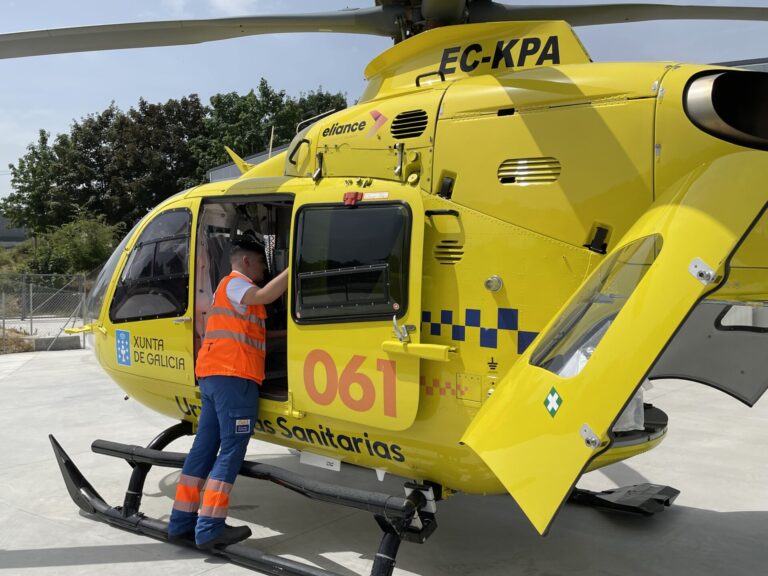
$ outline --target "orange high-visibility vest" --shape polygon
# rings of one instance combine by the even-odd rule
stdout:
[[[227,295],[227,285],[235,276],[234,272],[221,281],[215,293],[213,306],[208,314],[204,339],[198,354],[195,373],[197,378],[212,376],[236,376],[255,381],[261,384],[265,376],[266,337],[265,320],[267,316],[264,305],[248,305],[244,314],[239,313],[232,305]]]

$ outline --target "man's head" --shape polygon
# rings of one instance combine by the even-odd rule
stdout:
[[[230,252],[230,258],[232,269],[243,274],[252,280],[255,284],[260,284],[264,279],[266,267],[266,258],[263,245],[251,239],[245,238],[243,239],[237,239],[233,241]]]

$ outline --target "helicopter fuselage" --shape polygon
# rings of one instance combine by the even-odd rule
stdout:
[[[230,181],[205,184],[166,200],[136,226],[106,268],[94,340],[101,365],[130,396],[168,417],[196,422],[201,407],[192,367],[216,284],[228,272],[227,247],[232,236],[251,232],[266,244],[273,274],[291,266],[289,293],[269,311],[267,367],[255,437],[320,456],[329,468],[347,462],[474,493],[501,493],[507,484],[462,438],[488,400],[518,391],[526,382],[508,376],[516,362],[529,363],[561,308],[617,245],[651,215],[679,201],[679,188],[700,170],[727,156],[750,154],[748,162],[765,163],[765,155],[696,125],[685,105],[691,80],[722,69],[671,64],[594,64],[565,23],[526,22],[448,27],[421,34],[380,55],[366,70],[370,83],[359,104],[321,120],[298,134],[288,151]],[[583,472],[653,449],[666,434],[666,417],[618,432],[611,426],[581,432],[592,453]],[[529,406],[529,413],[507,420],[496,414],[490,427],[501,443],[510,433],[555,420],[576,405],[568,373],[560,371],[561,384]],[[626,408],[644,378],[638,377],[618,403]],[[570,351],[572,361],[587,361],[592,353],[582,346]],[[616,423],[617,411],[606,406],[607,422]]]

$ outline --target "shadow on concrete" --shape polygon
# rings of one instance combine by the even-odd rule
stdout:
[[[567,504],[553,525],[550,536],[539,537],[510,496],[479,496],[458,494],[439,504],[437,531],[425,545],[404,543],[398,558],[398,569],[411,573],[427,575],[474,574],[620,574],[624,576],[666,575],[678,572],[706,576],[761,574],[768,562],[768,548],[762,538],[768,531],[768,512],[722,512],[675,505],[652,518]],[[310,500],[269,483],[241,477],[236,486],[230,516],[232,522],[248,522],[264,528],[267,535],[250,539],[249,544],[268,553],[297,557],[331,571],[347,575],[367,573],[379,543],[381,532],[370,514]],[[380,484],[371,471],[347,466],[340,474],[299,465],[294,455],[262,456],[260,460],[319,479],[400,495],[403,480],[389,476]],[[607,475],[619,484],[646,482],[647,478],[624,463],[610,468]],[[172,499],[177,471],[161,477],[155,497]],[[348,565],[349,558],[359,560]]]
[[[652,483],[649,479],[633,468],[624,462],[619,462],[607,467],[601,469],[602,474],[618,486],[623,486],[647,483]]]
[[[69,547],[0,551],[0,570],[17,570],[31,568],[50,568],[66,566],[82,566],[100,564],[113,564],[142,562],[147,563],[163,560],[173,560],[183,558],[193,557],[196,553],[171,545],[158,542],[143,544],[102,545],[79,547]],[[224,560],[212,559],[212,561],[223,564]]]

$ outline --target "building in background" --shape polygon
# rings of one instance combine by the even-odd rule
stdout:
[[[214,182],[237,178],[240,176],[240,171],[234,163],[229,163],[208,170],[207,175],[209,182]],[[280,153],[287,149],[289,145],[282,145],[273,149],[271,155],[267,151],[245,157],[244,161],[250,164],[255,165],[260,164],[271,157]]]
[[[25,229],[21,228],[12,228],[10,222],[5,216],[0,215],[0,248],[9,248],[17,245],[27,239],[27,233]]]

